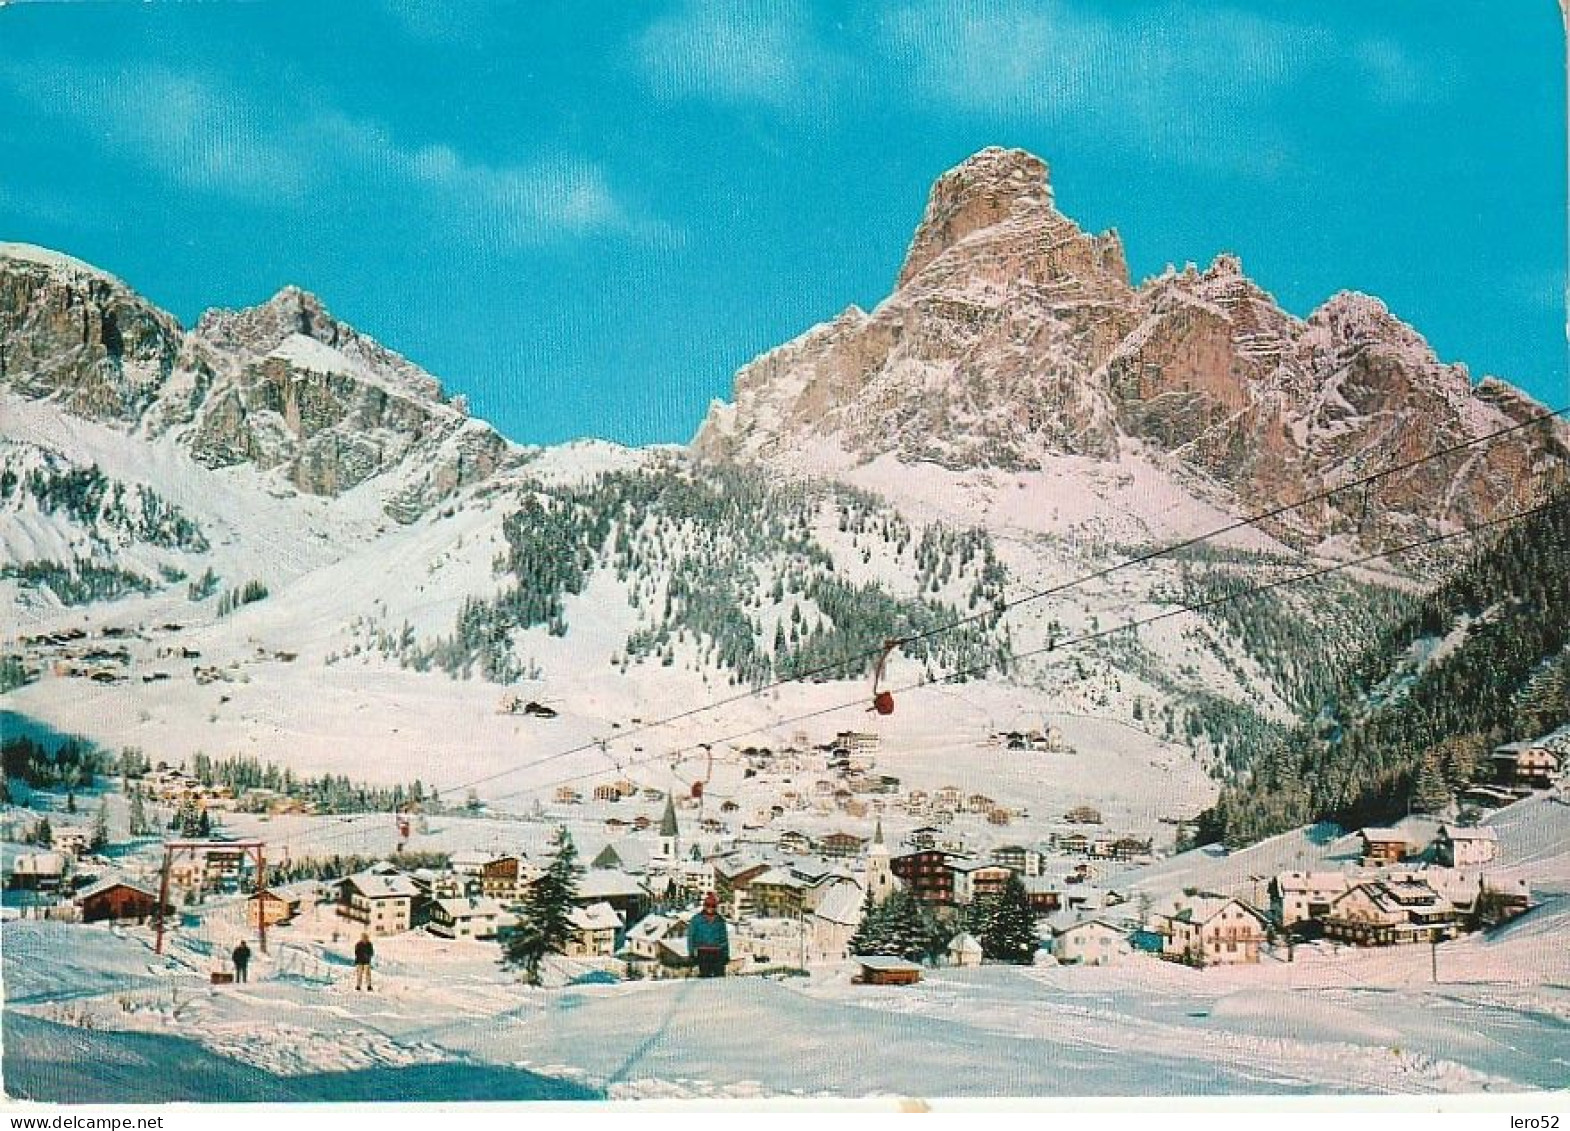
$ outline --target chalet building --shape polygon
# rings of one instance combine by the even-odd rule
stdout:
[[[496,858],[496,853],[474,850],[464,850],[452,854],[450,861],[451,870],[460,875],[472,876],[478,878],[486,864]]]
[[[1091,847],[1091,839],[1084,834],[1079,832],[1053,837],[1053,844],[1060,852],[1078,855],[1087,855]]]
[[[1131,951],[1125,932],[1101,919],[1091,918],[1061,927],[1054,927],[1052,931],[1052,955],[1062,964],[1099,966],[1112,964],[1127,956]]]
[[[837,879],[825,885],[808,920],[808,963],[840,962],[849,956],[849,944],[859,925],[864,902],[863,886],[852,881]]]
[[[853,859],[860,855],[868,842],[867,838],[844,832],[832,832],[821,838],[818,843],[818,850],[823,856],[833,859]]]
[[[156,915],[159,902],[157,894],[142,887],[118,880],[106,880],[78,892],[73,901],[78,908],[81,921],[85,923],[101,921],[141,923]],[[174,912],[173,904],[164,903],[165,916]]]
[[[1164,958],[1200,967],[1219,965],[1256,964],[1260,961],[1260,947],[1264,939],[1265,921],[1259,913],[1237,899],[1208,895],[1199,895],[1182,898],[1176,911],[1160,917],[1165,942],[1162,954]]]
[[[967,797],[965,801],[966,810],[975,814],[985,814],[996,806],[995,800],[983,794],[975,793]]]
[[[1361,853],[1362,863],[1367,866],[1399,864],[1411,850],[1406,834],[1397,829],[1371,827],[1360,830],[1362,846]]]
[[[833,747],[845,749],[854,755],[867,755],[874,754],[880,749],[881,739],[878,734],[870,732],[842,731],[835,736]]]
[[[526,897],[533,878],[521,856],[509,854],[493,858],[482,865],[479,870],[480,892],[483,897],[505,903],[519,902]]]
[[[246,901],[246,921],[252,927],[271,926],[289,922],[299,914],[303,900],[299,894],[292,892],[283,892],[270,888],[249,895]]]
[[[743,916],[751,910],[751,900],[748,888],[754,878],[771,870],[769,864],[747,857],[713,860],[714,889],[722,906],[729,907],[734,918]]]
[[[450,939],[469,939],[482,940],[495,938],[504,916],[503,908],[495,900],[483,897],[447,898],[431,901],[426,929],[435,936]]]
[[[1065,815],[1065,821],[1072,824],[1102,824],[1102,816],[1099,810],[1087,805],[1081,805],[1070,809]]]
[[[953,878],[953,901],[960,905],[967,905],[986,898],[994,897],[1001,893],[1009,877],[1013,875],[1012,870],[999,864],[983,861],[955,859],[950,861],[948,866]]]
[[[803,831],[789,830],[780,835],[777,846],[781,852],[788,854],[809,854],[813,849],[812,841]]]
[[[1064,905],[1063,890],[1063,881],[1059,877],[1035,875],[1023,877],[1022,882],[1025,888],[1030,908],[1039,915],[1051,914],[1060,910]]]
[[[1532,901],[1530,889],[1525,880],[1496,877],[1486,877],[1481,880],[1479,895],[1472,908],[1472,923],[1479,928],[1491,928],[1516,917],[1531,909]]]
[[[1273,877],[1268,886],[1271,919],[1280,927],[1287,928],[1303,922],[1321,920],[1327,916],[1334,901],[1349,890],[1353,880],[1346,874],[1339,872],[1285,872]]]
[[[668,938],[684,938],[685,923],[680,917],[672,915],[652,914],[643,917],[626,931],[620,956],[631,961],[653,962],[658,961],[660,944]]]
[[[894,875],[903,881],[918,902],[936,905],[952,905],[955,901],[954,895],[955,879],[949,863],[954,858],[952,854],[938,849],[925,849],[891,858],[890,869]]]
[[[583,800],[581,792],[570,786],[565,785],[557,787],[553,797],[556,804],[580,804]]]
[[[1104,852],[1107,857],[1120,862],[1131,862],[1138,859],[1148,858],[1152,855],[1153,841],[1149,839],[1142,840],[1132,836],[1124,836],[1111,841],[1106,844]]]
[[[962,791],[956,786],[949,785],[936,790],[932,796],[932,804],[936,807],[946,809],[953,813],[961,808],[963,797]]]
[[[1498,835],[1495,829],[1488,827],[1478,827],[1468,828],[1446,825],[1440,828],[1434,842],[1435,858],[1442,864],[1449,867],[1470,867],[1488,864],[1496,858],[1498,850]]]
[[[1491,756],[1495,781],[1507,787],[1526,789],[1546,789],[1552,786],[1559,769],[1559,757],[1546,747],[1532,742],[1515,742],[1496,747]]]
[[[916,850],[925,850],[934,848],[938,839],[944,836],[943,829],[931,825],[919,827],[906,836],[906,843]]]
[[[616,869],[589,869],[578,879],[575,901],[580,907],[602,902],[606,903],[623,916],[623,922],[635,920],[647,911],[652,901],[651,892],[644,879]]]
[[[60,889],[66,868],[66,857],[60,852],[41,852],[17,855],[4,885],[9,890],[43,892],[54,892]]]
[[[85,830],[80,828],[59,828],[54,830],[50,847],[55,850],[66,854],[74,859],[87,855],[91,835]]]
[[[1041,875],[1042,855],[1033,849],[1019,845],[1007,845],[993,848],[991,855],[993,861],[1018,873],[1023,877],[1035,877]]]
[[[618,934],[625,923],[623,916],[608,903],[600,902],[584,907],[576,907],[568,914],[572,932],[567,942],[566,953],[569,957],[610,957],[615,954]]]
[[[340,884],[337,911],[339,916],[359,924],[371,935],[391,935],[412,929],[417,919],[423,919],[426,905],[418,887],[410,877],[398,872],[388,873],[368,870],[346,878]]]
[[[794,918],[801,914],[805,907],[805,883],[783,868],[771,868],[753,878],[748,888],[753,914],[762,917]]]
[[[1454,937],[1457,927],[1455,906],[1426,883],[1415,879],[1391,879],[1358,884],[1335,901],[1324,923],[1325,937],[1362,946],[1380,946],[1419,942],[1435,942]]]

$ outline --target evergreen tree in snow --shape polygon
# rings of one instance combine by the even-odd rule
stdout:
[[[40,818],[34,832],[34,838],[36,843],[44,847],[50,847],[53,843],[53,831],[47,816]]]
[[[572,930],[569,918],[574,906],[578,880],[583,870],[577,863],[577,852],[570,835],[564,827],[560,827],[553,840],[554,858],[547,870],[532,886],[518,925],[504,941],[503,965],[522,968],[530,984],[538,985],[540,964],[546,955],[563,953]]]
[[[980,929],[972,928],[982,946],[984,956],[995,960],[1020,964],[1030,964],[1038,944],[1036,917],[1023,884],[1017,875],[1011,875],[999,895],[984,901],[984,921],[979,924]]]
[[[1452,801],[1450,788],[1442,771],[1439,756],[1431,750],[1420,765],[1412,795],[1412,806],[1415,811],[1430,814],[1442,812]]]
[[[110,838],[109,833],[107,796],[101,800],[91,829],[89,847],[92,852],[98,853],[108,846]]]
[[[132,837],[139,837],[152,834],[155,830],[147,815],[143,794],[140,788],[133,787],[130,793],[129,806],[129,832]]]

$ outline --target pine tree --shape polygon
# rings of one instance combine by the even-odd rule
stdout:
[[[530,984],[538,985],[540,964],[547,954],[562,953],[571,935],[572,929],[569,917],[574,907],[578,879],[582,872],[573,842],[565,827],[559,827],[553,840],[554,858],[547,870],[532,886],[518,925],[504,941],[503,965],[522,968]]]
[[[1439,755],[1431,750],[1421,763],[1412,795],[1412,804],[1415,811],[1428,814],[1439,813],[1451,803],[1451,792],[1441,768]]]
[[[53,845],[53,831],[47,816],[41,817],[35,829],[34,837],[37,843],[45,848]]]
[[[145,836],[151,834],[154,830],[147,816],[143,794],[140,788],[133,787],[130,794],[129,807],[129,832],[132,837]]]
[[[1029,964],[1033,959],[1038,943],[1036,917],[1023,884],[1017,875],[1010,875],[1001,893],[987,902],[986,924],[977,936],[986,958],[1018,964]]]
[[[89,844],[90,850],[95,853],[101,852],[109,843],[108,805],[106,796],[101,801],[91,829]]]
[[[68,791],[66,801],[66,812],[72,814],[77,813],[77,805],[74,791]]]

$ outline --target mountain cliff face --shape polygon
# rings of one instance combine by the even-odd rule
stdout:
[[[487,479],[513,457],[511,446],[488,425],[469,419],[461,404],[445,397],[436,378],[334,318],[313,295],[289,286],[261,306],[239,311],[209,310],[190,331],[116,280],[72,259],[18,244],[0,248],[0,388],[56,404],[66,412],[154,438],[168,434],[199,463],[210,468],[248,465],[275,475],[298,492],[333,497],[375,479],[387,514],[406,523],[465,486]]]
[[[904,463],[935,462],[951,468],[1036,468],[1054,454],[1112,457],[1122,438],[1140,442],[1178,472],[1215,484],[1246,510],[1264,509],[1537,415],[1542,406],[1493,378],[1473,386],[1464,367],[1442,364],[1419,335],[1373,298],[1349,292],[1334,296],[1305,320],[1290,315],[1245,275],[1233,255],[1132,286],[1117,233],[1088,234],[1057,210],[1043,161],[1019,150],[987,149],[937,180],[891,296],[869,314],[853,308],[739,370],[731,405],[715,403],[691,445],[700,457],[796,466],[807,461],[842,469],[891,453]],[[1304,544],[1350,532],[1377,543],[1483,518],[1523,505],[1563,475],[1570,455],[1563,426],[1546,423],[1380,482],[1365,501],[1360,491],[1293,514],[1278,532]]]

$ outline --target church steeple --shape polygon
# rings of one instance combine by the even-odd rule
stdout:
[[[679,849],[679,829],[672,795],[667,791],[665,808],[660,825],[660,852],[663,857],[673,860],[677,858]]]

